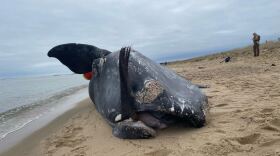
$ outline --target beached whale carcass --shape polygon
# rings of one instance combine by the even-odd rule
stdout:
[[[199,88],[183,78],[179,76],[174,72],[154,62],[140,53],[130,48],[123,48],[119,51],[113,53],[90,45],[70,43],[56,46],[48,52],[48,57],[55,57],[75,73],[82,74],[92,72],[93,75],[90,80],[89,87],[89,95],[97,110],[107,121],[113,127],[113,133],[116,137],[129,139],[148,138],[155,136],[156,132],[155,130],[167,127],[169,125],[176,122],[185,122],[195,127],[202,127],[206,121],[206,113],[208,106],[207,97],[201,92]]]

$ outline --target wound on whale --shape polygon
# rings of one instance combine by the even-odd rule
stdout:
[[[97,110],[112,128],[113,135],[119,138],[128,139],[141,139],[154,137],[157,130],[165,128],[172,124],[182,122],[197,128],[205,126],[208,107],[208,101],[206,96],[198,87],[169,69],[156,63],[138,52],[129,47],[121,48],[121,50],[114,52],[98,48],[91,45],[71,43],[56,46],[48,52],[48,56],[57,58],[61,63],[65,65],[73,72],[79,74],[84,74],[85,78],[90,80],[89,85],[89,95]]]

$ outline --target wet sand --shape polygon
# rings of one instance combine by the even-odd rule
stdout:
[[[280,155],[280,42],[275,43],[269,43],[261,46],[261,55],[255,59],[252,55],[252,51],[251,47],[235,50],[228,52],[168,64],[168,67],[174,70],[182,76],[196,83],[211,86],[203,90],[209,98],[210,111],[211,117],[208,124],[204,127],[198,129],[176,125],[158,132],[158,134],[155,138],[146,140],[123,140],[114,137],[109,126],[96,111],[89,99],[80,103],[78,107],[64,114],[47,126],[32,135],[16,146],[4,155],[45,155],[49,156],[74,155],[104,156],[117,155],[127,156],[136,155],[158,156],[177,155],[216,155],[220,156],[227,155]],[[219,63],[226,56],[232,56],[232,61],[228,63]]]

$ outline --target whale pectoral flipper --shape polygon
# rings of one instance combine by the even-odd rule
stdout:
[[[134,121],[124,120],[124,121],[117,123],[113,128],[113,135],[119,138],[126,139],[147,139],[155,136],[156,132],[156,131],[149,127],[144,124],[143,122],[139,121]]]

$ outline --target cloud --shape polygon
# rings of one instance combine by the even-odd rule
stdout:
[[[4,72],[4,67],[8,68],[8,63],[12,60],[17,68],[13,68],[18,71],[27,70],[26,67],[36,66],[32,68],[45,67],[56,67],[56,63],[47,63],[53,61],[46,54],[49,49],[59,44],[74,42],[90,44],[112,51],[117,50],[124,46],[131,45],[137,50],[141,52],[145,55],[155,60],[163,60],[169,57],[180,56],[191,54],[195,52],[205,52],[239,47],[251,43],[251,33],[256,32],[262,35],[262,40],[267,40],[272,39],[280,34],[279,26],[280,10],[279,8],[280,0],[255,0],[254,2],[241,0],[218,0],[214,1],[210,0],[191,0],[187,1],[183,0],[156,0],[152,1],[144,0],[83,0],[79,1],[71,0],[50,0],[46,1],[28,0],[15,0],[11,1],[7,0],[2,0],[0,7],[1,11],[0,18],[1,22],[0,27],[0,69]],[[52,73],[55,68],[47,68]]]

